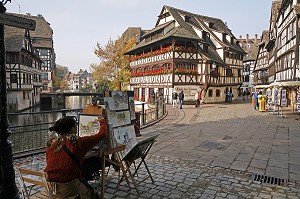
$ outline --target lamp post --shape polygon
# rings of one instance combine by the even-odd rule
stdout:
[[[4,31],[4,25],[0,23],[0,115],[1,113],[0,120],[0,199],[19,199],[19,192],[15,180],[15,174],[13,164],[13,160],[12,145],[11,140],[10,142],[8,138],[11,133],[8,128],[9,124],[8,125],[7,108],[7,99],[6,76],[5,52]],[[6,9],[4,6],[7,2],[10,2],[10,0],[0,0],[0,13],[5,13]]]

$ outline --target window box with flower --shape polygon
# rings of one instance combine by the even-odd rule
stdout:
[[[141,98],[141,102],[142,100],[144,103],[145,99],[145,96],[142,96]]]
[[[131,77],[146,76],[157,75],[162,74],[166,74],[171,73],[171,70],[167,69],[161,69],[157,70],[154,70],[141,72],[131,73],[130,77],[131,75]]]
[[[196,53],[197,49],[193,47],[176,46],[173,48],[172,46],[168,46],[168,47],[161,48],[161,49],[148,52],[144,53],[140,55],[134,55],[129,58],[130,61],[134,61],[145,58],[154,56],[173,51],[173,50],[179,52],[180,52]]]
[[[176,73],[174,74],[182,74],[185,75],[183,74],[193,75],[197,75],[198,74],[197,70],[188,69],[180,68],[176,68],[174,72]]]

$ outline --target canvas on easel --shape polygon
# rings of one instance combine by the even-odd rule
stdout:
[[[110,137],[110,142],[114,147],[117,143],[126,145],[125,152],[120,153],[123,157],[137,142],[134,127],[132,124],[132,120],[135,119],[135,111],[134,100],[132,91],[111,91],[109,96],[104,97],[104,102],[107,113],[108,122],[112,125],[113,131],[109,131]]]
[[[116,128],[114,129],[113,134],[113,138],[117,143],[124,144],[125,146],[125,150],[121,152],[121,156],[122,158],[126,156],[126,155],[137,143],[137,139],[135,133],[134,126],[132,125],[128,126],[127,126]]]
[[[99,120],[98,117],[99,117],[98,115],[80,114],[79,117],[79,136],[87,136],[95,134],[99,132],[100,126]]]

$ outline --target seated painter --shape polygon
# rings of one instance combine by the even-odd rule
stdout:
[[[103,116],[99,116],[100,127],[99,132],[93,135],[81,137],[77,136],[77,127],[75,118],[71,116],[65,116],[55,122],[54,126],[48,129],[51,131],[55,131],[57,135],[49,140],[47,144],[46,155],[46,161],[47,165],[45,169],[46,177],[49,182],[51,182],[54,198],[66,198],[80,195],[80,198],[84,198],[91,199],[99,197],[93,189],[87,182],[81,179],[81,169],[86,153],[105,138],[108,131],[107,120]]]

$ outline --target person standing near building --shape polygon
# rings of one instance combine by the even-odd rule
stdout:
[[[195,95],[196,104],[195,105],[196,108],[200,107],[200,103],[202,98],[201,93],[201,91],[197,91]]]
[[[248,88],[246,88],[246,92],[247,100],[249,99],[250,92]]]
[[[184,96],[183,89],[179,94],[180,110],[181,109],[182,109],[183,102],[184,98]]]
[[[176,105],[176,108],[178,108],[177,99],[178,101],[178,95],[176,91],[174,90],[172,94],[172,104],[174,109]]]
[[[254,101],[254,109],[258,108],[258,94],[256,90],[253,95]]]

